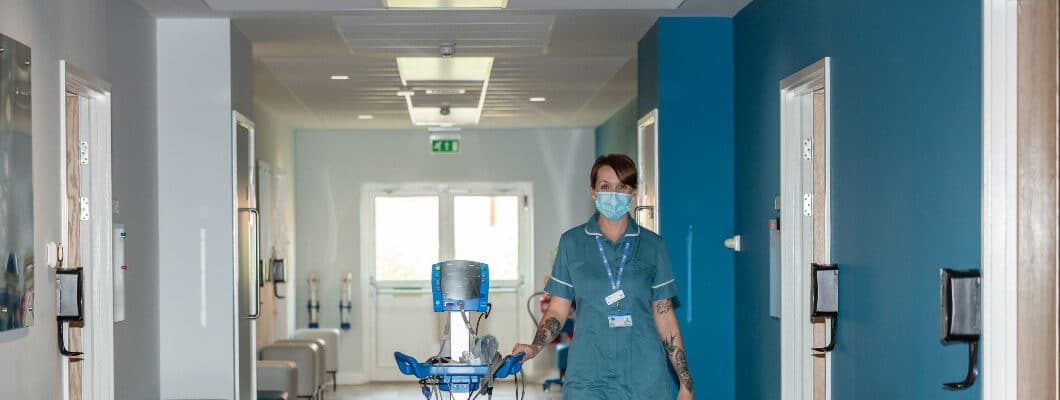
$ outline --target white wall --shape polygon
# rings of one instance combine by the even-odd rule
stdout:
[[[339,273],[347,271],[355,272],[355,288],[359,288],[361,185],[368,182],[491,181],[528,181],[533,183],[535,212],[534,229],[535,289],[543,288],[542,277],[551,271],[551,254],[562,232],[588,219],[592,209],[588,191],[589,170],[594,160],[594,129],[543,129],[539,130],[464,131],[460,155],[434,156],[429,154],[428,134],[423,130],[409,131],[296,131],[295,136],[295,154],[298,268],[298,275],[305,278],[311,270],[319,272],[322,278],[320,323],[322,327],[338,327]],[[364,321],[358,313],[359,304],[354,304],[353,329],[344,333],[340,354],[340,381],[363,380],[360,328]],[[298,327],[307,327],[308,317],[304,308],[308,298],[308,284],[300,277],[298,284]],[[359,303],[361,292],[353,298]]]
[[[262,213],[270,213],[273,238],[262,238],[262,256],[267,259],[275,248],[277,258],[284,258],[288,268],[288,278],[290,282],[298,282],[294,243],[295,222],[293,161],[294,157],[293,129],[266,105],[256,101],[254,105],[255,139],[256,159],[267,162],[272,169],[275,179],[284,181],[283,185],[272,184],[273,200],[267,203],[274,209],[262,209]],[[262,290],[262,315],[258,322],[258,347],[269,344],[271,340],[284,338],[293,332],[298,304],[295,300],[295,285],[280,284],[280,295],[290,296],[283,299],[274,298],[273,283],[268,283]],[[282,201],[274,201],[282,197]]]
[[[151,38],[154,32],[144,24],[149,18],[134,0],[0,0],[0,32],[32,47],[35,252],[40,259],[46,242],[59,239],[60,182],[59,161],[59,130],[61,93],[58,61],[65,59],[87,72],[110,81],[114,88],[113,118],[115,139],[152,135],[154,102],[150,86],[140,86],[142,78],[154,76],[152,62],[142,62],[118,67],[112,63],[149,59],[154,53],[143,40],[109,42],[116,36]],[[54,307],[54,276],[44,265],[38,265],[34,285],[36,289],[35,324],[28,328],[0,333],[0,390],[4,399],[49,399],[58,397],[59,368]],[[153,186],[150,161],[114,152],[114,166],[140,169],[144,172],[116,177],[115,190],[132,197],[150,198]],[[122,358],[127,343],[121,341],[117,346],[119,370],[132,369],[140,371],[138,387],[150,389],[157,380],[158,367],[148,354],[138,359]],[[116,333],[138,351],[150,353],[157,351],[157,338],[152,331],[130,332],[119,329]],[[142,248],[130,249],[129,263],[142,263],[144,275],[129,274],[130,284],[148,279],[154,264],[154,250],[148,245]],[[152,312],[153,299],[143,297],[144,291],[130,290],[129,304],[142,304],[129,310],[130,323],[144,323],[144,317]],[[149,239],[154,227],[154,212],[149,205],[121,217],[121,221],[142,228]],[[126,381],[119,379],[118,393],[145,393],[132,398],[151,398],[153,391],[136,391],[125,386]],[[153,147],[149,140],[133,141],[126,149],[145,150]],[[118,188],[119,184],[135,182],[146,184],[148,188]],[[138,98],[136,102],[125,101],[126,96]]]
[[[126,273],[126,320],[115,325],[115,378],[117,399],[151,399],[159,397],[159,309],[158,254],[157,119],[155,102],[157,98],[155,51],[155,19],[138,6],[112,7],[108,11],[105,61],[112,86],[112,155],[113,199],[120,204],[113,217],[116,224],[124,224],[129,236],[126,240],[126,263],[130,268]],[[122,1],[133,5],[133,0]]]
[[[232,110],[233,106],[230,21],[222,19],[160,19],[157,26],[158,66],[158,120],[159,274],[161,365],[161,398],[200,398],[231,399],[234,395],[234,364],[236,316],[234,266],[234,219],[232,168]]]

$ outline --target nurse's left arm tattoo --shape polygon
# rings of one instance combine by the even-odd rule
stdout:
[[[655,302],[655,310],[657,315],[660,315],[672,312],[673,308],[672,302],[669,298],[664,300],[660,300]]]
[[[676,374],[683,390],[694,393],[694,385],[690,373],[680,329],[675,315],[673,311],[673,305],[670,299],[654,301],[654,317],[657,329],[661,338],[662,347]]]

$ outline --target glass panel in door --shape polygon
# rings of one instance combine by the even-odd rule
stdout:
[[[658,232],[658,212],[657,203],[658,185],[657,178],[658,174],[657,145],[657,123],[655,117],[657,113],[653,112],[640,121],[638,133],[638,192],[634,212],[634,216],[640,225],[654,232]]]

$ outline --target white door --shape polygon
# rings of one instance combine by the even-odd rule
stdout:
[[[397,370],[392,353],[399,351],[422,360],[439,353],[447,315],[433,313],[429,279],[431,266],[439,261],[459,259],[483,262],[490,266],[490,284],[489,301],[492,307],[488,318],[473,312],[472,320],[480,335],[490,334],[497,337],[502,347],[513,345],[528,327],[520,326],[521,299],[525,299],[522,284],[524,277],[532,275],[530,184],[410,184],[406,185],[366,185],[364,250],[367,268],[362,270],[370,287],[364,290],[369,321],[364,326],[365,347],[368,357],[367,372],[372,380],[407,380]]]
[[[638,123],[638,196],[634,213],[634,217],[640,225],[654,232],[659,233],[658,186],[658,111],[656,108],[640,119]]]

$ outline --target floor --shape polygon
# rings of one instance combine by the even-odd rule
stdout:
[[[418,383],[374,383],[369,385],[339,386],[337,392],[327,392],[324,400],[406,400],[424,398]],[[528,383],[526,387],[527,392],[523,400],[562,400],[561,388],[555,385],[552,392],[548,393],[543,392],[540,384]],[[492,400],[520,400],[515,397],[515,386],[513,382],[507,381],[496,386]],[[468,399],[467,394],[461,396],[453,395],[451,399]],[[487,400],[486,396],[479,396],[478,400]],[[448,394],[441,399],[450,400]]]

